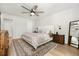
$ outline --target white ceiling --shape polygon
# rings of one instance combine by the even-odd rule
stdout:
[[[0,12],[7,13],[11,14],[18,15],[25,17],[29,16],[29,14],[23,14],[20,12],[26,11],[28,11],[24,9],[20,6],[23,5],[28,8],[32,8],[34,5],[38,5],[38,10],[41,10],[45,12],[45,13],[40,14],[40,16],[34,16],[37,17],[46,17],[48,15],[52,14],[65,10],[76,7],[78,7],[79,5],[78,3],[23,3],[25,4],[21,3],[0,3]]]

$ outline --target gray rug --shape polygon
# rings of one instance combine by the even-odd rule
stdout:
[[[12,42],[14,47],[17,54],[17,56],[41,56],[45,55],[48,51],[56,47],[58,45],[56,43],[52,42],[52,41],[38,47],[36,50],[29,44],[22,39],[14,39]]]

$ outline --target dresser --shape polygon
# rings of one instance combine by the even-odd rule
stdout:
[[[7,56],[8,54],[9,42],[9,36],[8,31],[3,30],[1,31],[0,32],[0,56]]]
[[[60,43],[60,44],[64,44],[65,39],[64,41],[64,39],[65,35],[53,34],[52,33],[53,38],[53,42]]]

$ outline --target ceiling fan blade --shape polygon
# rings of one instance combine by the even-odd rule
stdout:
[[[36,5],[32,8],[35,10],[39,7]]]
[[[35,12],[34,14],[37,16],[40,16]]]
[[[31,10],[23,6],[20,6],[23,8],[29,10],[27,11],[31,11]]]
[[[29,12],[21,12],[24,13],[31,13]]]
[[[38,13],[44,13],[44,11],[35,11]]]

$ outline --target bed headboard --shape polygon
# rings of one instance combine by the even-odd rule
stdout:
[[[54,32],[54,25],[49,25],[45,26],[39,26],[38,28],[38,32],[43,33],[49,33],[51,31],[53,34]]]

